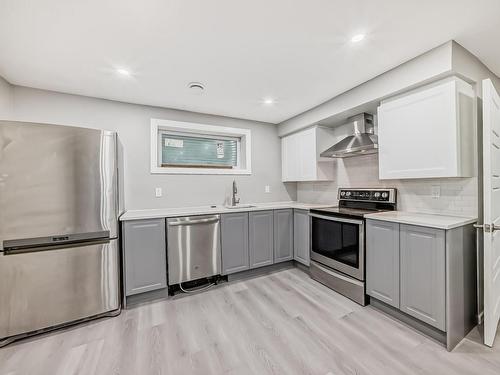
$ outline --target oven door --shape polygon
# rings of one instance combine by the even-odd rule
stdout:
[[[322,215],[311,213],[311,259],[330,267],[336,270],[360,280],[364,280],[364,221],[360,220]]]

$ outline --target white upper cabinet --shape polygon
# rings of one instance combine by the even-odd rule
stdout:
[[[281,138],[282,152],[282,182],[301,181],[324,181],[333,179],[333,163],[331,158],[321,158],[320,153],[329,147],[334,143],[334,138],[331,129],[316,126]]]
[[[379,179],[400,179],[450,177],[470,177],[474,175],[475,129],[474,131],[474,92],[471,85],[454,76],[391,99],[383,101],[378,109],[379,167]]]

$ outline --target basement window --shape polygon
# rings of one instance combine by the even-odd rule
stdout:
[[[152,161],[151,168],[151,173],[180,174],[251,174],[250,163],[251,159],[250,130],[173,121],[151,119],[151,157]]]
[[[222,168],[227,169],[238,168],[239,156],[238,150],[241,142],[241,138],[230,138],[216,137],[203,134],[191,135],[184,133],[160,130],[161,163],[161,167],[172,168],[182,167],[191,168]]]

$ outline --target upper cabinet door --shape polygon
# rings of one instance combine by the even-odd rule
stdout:
[[[296,134],[293,134],[288,136],[281,139],[282,155],[282,181],[297,181],[299,175],[297,166],[298,162],[299,155],[297,151],[298,147],[298,138]]]
[[[298,145],[297,149],[299,157],[298,156],[299,175],[300,179],[308,181],[315,180],[317,177],[317,170],[316,147],[316,128],[311,128],[298,133]]]
[[[295,181],[324,181],[333,179],[333,159],[320,158],[320,153],[335,143],[335,137],[334,139],[332,129],[315,126],[281,138],[282,152],[282,182]]]
[[[473,103],[474,93],[471,85],[455,77],[447,79],[382,102],[378,110],[379,164],[380,179],[450,177],[469,177],[474,175],[474,108]]]

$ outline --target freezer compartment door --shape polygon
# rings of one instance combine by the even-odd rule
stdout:
[[[4,121],[0,121],[0,251],[4,241],[50,237],[63,237],[67,235],[108,231],[111,238],[117,237],[117,185],[116,136],[114,132],[66,126]]]
[[[9,337],[59,325],[118,309],[119,305],[119,262],[118,239],[102,243],[52,250],[11,254],[0,253],[0,340]]]

